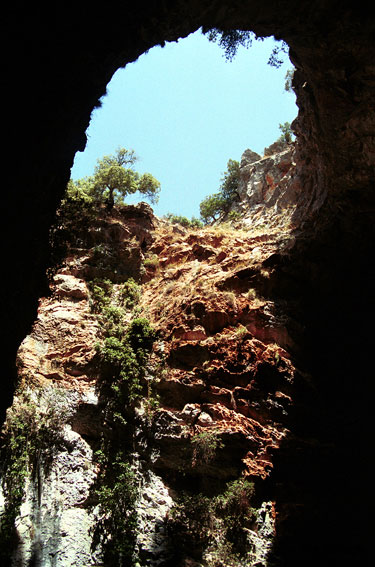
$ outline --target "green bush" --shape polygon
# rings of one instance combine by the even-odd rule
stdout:
[[[93,225],[98,215],[99,209],[97,204],[91,199],[84,195],[78,189],[75,193],[69,185],[64,198],[61,202],[56,214],[55,221],[49,232],[50,255],[48,275],[51,278],[64,263],[71,249],[75,247],[83,246],[86,241],[88,232]]]
[[[172,542],[172,547],[177,550],[177,554],[186,553],[198,561],[203,560],[206,567],[239,567],[247,564],[246,555],[249,551],[249,543],[247,539],[247,530],[252,527],[255,519],[255,511],[251,506],[254,495],[254,484],[244,478],[241,478],[228,483],[225,490],[216,496],[209,497],[200,493],[194,494],[183,492],[177,497],[174,505],[171,510],[168,522],[168,527]]]
[[[203,225],[202,221],[193,216],[190,220],[187,217],[170,213],[168,213],[163,217],[168,220],[172,223],[179,224],[184,227],[187,228],[201,228]]]
[[[102,331],[101,340],[97,343],[98,361],[101,378],[99,385],[101,399],[106,401],[102,408],[102,420],[105,425],[100,440],[100,449],[95,453],[99,468],[99,473],[92,491],[93,498],[99,505],[100,516],[94,530],[93,548],[102,547],[105,565],[119,567],[136,565],[137,561],[136,550],[137,516],[135,504],[138,494],[136,478],[131,462],[132,438],[134,434],[134,407],[142,398],[146,398],[147,421],[157,405],[157,398],[153,395],[152,386],[146,374],[146,370],[156,334],[147,319],[135,316],[141,293],[141,287],[130,277],[124,284],[116,286],[109,280],[95,280],[89,284],[92,311],[96,314]]]
[[[100,314],[98,318],[101,325],[102,331],[105,335],[115,337],[120,337],[124,334],[125,330],[126,323],[125,318],[125,312],[122,308],[115,305],[109,305],[104,307]]]
[[[135,318],[130,324],[126,333],[126,339],[139,359],[144,360],[144,358],[151,350],[156,337],[155,330],[151,326],[149,322],[146,318]]]
[[[129,278],[126,282],[123,283],[119,291],[120,299],[121,304],[127,309],[133,309],[139,302],[141,295],[141,289],[139,285],[135,281],[133,278]]]
[[[146,318],[137,317],[127,324],[125,310],[135,306],[140,297],[140,287],[131,279],[117,289],[117,295],[110,285],[98,285],[94,290],[96,294],[93,302],[103,329],[103,337],[97,348],[103,377],[101,388],[107,402],[103,408],[103,421],[107,425],[101,439],[100,450],[95,453],[100,469],[93,492],[98,502],[101,515],[94,530],[93,547],[101,546],[104,550],[105,565],[112,566],[136,565],[137,558],[135,550],[137,527],[137,516],[135,504],[138,493],[135,474],[131,466],[129,444],[133,434],[134,407],[132,405],[143,397],[144,390],[152,412],[154,405],[151,394],[151,385],[145,380],[146,368],[156,334]],[[114,304],[115,301],[121,302],[121,306]]]
[[[41,469],[47,474],[55,453],[64,445],[63,428],[69,416],[65,390],[51,386],[43,389],[25,389],[15,396],[12,407],[8,409],[6,421],[1,432],[1,468],[2,486],[5,502],[5,508],[0,520],[0,556],[9,552],[14,531],[14,523],[20,509],[24,496],[26,478],[30,475],[32,480],[39,482]]]
[[[106,279],[102,280],[96,279],[88,283],[90,294],[90,300],[91,308],[94,313],[100,313],[104,307],[109,306],[111,302],[111,296],[113,292],[113,284],[110,280]]]
[[[254,484],[244,478],[240,478],[227,484],[226,491],[217,497],[215,508],[216,514],[223,519],[226,532],[226,538],[233,543],[236,550],[244,551],[246,547],[246,528],[250,528],[255,518],[255,510],[251,507],[251,503],[254,497]]]
[[[237,211],[233,210],[229,212],[228,216],[228,220],[232,222],[234,222],[238,221],[241,217],[241,215],[239,211]]]
[[[173,507],[172,507],[168,521],[168,531],[171,538],[173,547],[178,552],[187,552],[199,561],[205,548],[211,540],[211,536],[214,529],[215,520],[213,513],[212,500],[201,494],[190,494],[186,492],[182,492],[177,498]]]
[[[104,557],[105,565],[111,566],[134,565],[136,560],[135,551],[136,536],[138,524],[136,508],[136,502],[138,494],[136,476],[125,453],[120,450],[110,457],[101,450],[96,452],[95,456],[100,466],[100,481],[95,488],[95,492],[99,505],[100,517],[95,527],[93,538],[93,548],[97,547],[100,543],[104,550]]]
[[[281,134],[277,141],[282,143],[285,144],[290,144],[292,143],[294,139],[294,135],[291,126],[290,122],[286,122],[282,124],[279,124],[279,128],[281,132]]]
[[[191,442],[193,446],[192,465],[195,466],[202,464],[207,464],[214,459],[215,456],[218,449],[223,448],[224,445],[217,435],[214,431],[204,431],[195,435],[191,438]]]
[[[148,268],[152,270],[156,273],[160,270],[160,266],[159,257],[155,254],[145,258],[143,262],[144,268]]]
[[[249,565],[246,559],[240,556],[242,555],[233,553],[233,545],[223,538],[221,533],[220,535],[207,549],[203,556],[205,567],[246,567]]]
[[[103,342],[98,348],[102,363],[110,368],[111,380],[111,389],[115,398],[111,403],[112,411],[120,410],[130,402],[137,400],[141,393],[141,385],[140,381],[144,374],[144,369],[140,364],[135,353],[127,341],[116,337],[111,336],[105,338]]]

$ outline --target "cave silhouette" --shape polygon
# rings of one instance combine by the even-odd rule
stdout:
[[[372,256],[374,224],[374,66],[374,8],[353,2],[319,1],[314,3],[303,1],[156,0],[151,3],[121,3],[114,12],[108,7],[96,12],[84,5],[4,7],[3,20],[4,133],[5,141],[3,202],[2,307],[3,412],[11,402],[17,348],[35,319],[38,297],[47,294],[48,231],[68,179],[75,152],[85,147],[85,134],[93,108],[97,106],[113,73],[151,47],[190,34],[202,26],[250,30],[261,36],[272,35],[289,43],[291,60],[297,69],[294,82],[299,112],[296,128],[298,143],[298,164],[305,180],[304,208],[308,211],[295,238],[295,245],[288,257],[275,257],[277,295],[301,326],[297,366],[312,377],[311,387],[297,388],[295,408],[290,425],[290,435],[275,458],[275,468],[267,490],[277,503],[277,535],[271,564],[280,567],[362,564],[364,554],[365,506],[366,498],[364,438],[368,425],[372,351],[367,322],[372,320],[374,278]]]

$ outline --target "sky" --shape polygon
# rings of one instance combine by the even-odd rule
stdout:
[[[139,158],[134,167],[140,173],[149,172],[161,182],[160,202],[152,207],[157,217],[169,213],[191,217],[199,217],[199,203],[207,196],[218,191],[229,159],[240,161],[242,153],[248,148],[262,155],[264,149],[280,136],[279,124],[292,121],[297,115],[294,93],[287,93],[284,89],[286,71],[292,67],[288,57],[279,70],[266,64],[276,42],[271,38],[254,42],[249,49],[240,47],[233,61],[226,61],[222,48],[211,42],[198,31],[184,39],[151,49],[136,61],[117,71],[107,88],[107,94],[101,99],[102,107],[93,111],[87,134],[88,141],[85,152],[77,152],[71,174],[72,179],[76,180],[93,174],[97,159],[115,152],[118,147],[133,149]],[[146,199],[139,195],[125,199],[129,204]]]

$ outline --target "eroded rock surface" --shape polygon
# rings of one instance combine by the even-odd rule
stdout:
[[[102,555],[100,545],[93,546],[92,535],[101,516],[92,490],[101,467],[92,456],[106,427],[104,408],[106,401],[99,387],[102,379],[96,344],[101,340],[103,330],[93,307],[90,283],[94,278],[111,276],[114,290],[134,274],[143,284],[138,313],[148,318],[158,334],[145,379],[147,397],[136,404],[132,439],[124,440],[133,463],[139,489],[136,508],[139,523],[136,541],[139,556],[145,565],[168,565],[170,561],[199,561],[200,548],[176,552],[169,528],[175,504],[186,490],[215,498],[229,482],[242,477],[262,487],[271,478],[275,456],[289,431],[289,418],[295,390],[304,379],[293,363],[294,350],[293,322],[272,298],[273,280],[269,260],[292,240],[287,225],[236,229],[229,226],[192,230],[178,229],[167,221],[155,219],[145,204],[103,215],[75,248],[71,247],[65,263],[51,281],[51,295],[40,300],[37,320],[18,351],[19,378],[24,387],[48,389],[52,386],[67,392],[69,412],[59,448],[47,470],[40,469],[38,486],[29,478],[17,526],[20,541],[13,554],[13,565],[23,567],[33,556],[36,565],[61,565],[96,565]],[[266,565],[274,537],[275,505],[260,489],[257,499],[257,513],[247,531],[248,565]],[[221,520],[217,519],[217,535],[201,560],[209,566],[223,546]],[[159,401],[151,412],[147,382],[152,382]],[[201,439],[210,439],[214,449],[198,445]],[[134,249],[133,262],[129,264],[128,249]]]

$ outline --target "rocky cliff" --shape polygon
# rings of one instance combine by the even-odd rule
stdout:
[[[262,158],[247,150],[241,161],[242,199],[236,206],[243,214],[236,227],[228,223],[191,231],[154,216],[146,204],[96,212],[88,229],[77,226],[69,234],[67,255],[52,279],[50,294],[39,301],[38,318],[17,352],[19,386],[3,432],[5,464],[3,471],[3,556],[15,566],[37,565],[76,566],[111,564],[209,566],[278,565],[275,536],[280,515],[282,519],[286,511],[279,508],[273,478],[274,459],[289,436],[299,392],[310,388],[310,377],[297,365],[299,324],[274,297],[273,257],[293,245],[292,224],[300,190],[294,171],[293,147]]]

